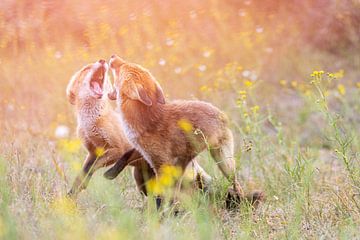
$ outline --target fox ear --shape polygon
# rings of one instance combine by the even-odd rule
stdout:
[[[165,104],[165,99],[162,88],[161,87],[159,84],[159,83],[156,82],[156,94],[157,102],[161,104]]]
[[[150,106],[152,105],[152,101],[151,99],[142,85],[138,84],[137,85],[134,81],[130,80],[131,81],[128,81],[127,87],[125,90],[125,94],[130,98],[134,100],[137,100],[148,106]]]
[[[73,106],[75,103],[76,97],[74,91],[77,83],[77,79],[79,75],[79,72],[78,72],[73,75],[68,84],[66,90],[66,94],[69,101]]]
[[[146,91],[143,87],[143,86],[137,84],[137,88],[139,96],[139,100],[143,103],[148,106],[151,106],[152,105],[152,101],[150,97],[148,95]]]

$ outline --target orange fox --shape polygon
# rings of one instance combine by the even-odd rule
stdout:
[[[121,164],[117,164],[117,170],[122,170],[128,165],[134,166],[133,174],[138,188],[142,193],[147,194],[145,183],[148,179],[154,176],[154,172],[147,162],[144,160],[139,152],[135,151],[128,141],[121,127],[119,116],[111,107],[106,95],[112,88],[107,74],[108,66],[104,59],[97,62],[87,65],[73,75],[67,87],[66,93],[71,104],[75,105],[77,114],[78,126],[78,134],[82,141],[88,152],[81,172],[76,178],[71,189],[68,194],[71,197],[75,198],[80,190],[86,188],[93,173],[99,168],[111,165],[118,160]],[[97,156],[98,149],[105,150],[104,155]],[[112,179],[111,171],[109,171],[105,177]],[[203,171],[200,166],[195,171],[199,169]]]
[[[204,150],[209,149],[211,154],[221,171],[232,184],[236,199],[241,200],[247,199],[256,204],[265,197],[263,193],[258,192],[245,196],[235,174],[236,169],[233,156],[234,146],[232,133],[228,127],[227,118],[219,109],[208,103],[200,101],[174,101],[166,104],[162,88],[148,70],[136,64],[126,62],[114,54],[109,63],[115,77],[114,82],[114,91],[108,94],[110,99],[117,99],[121,122],[127,137],[154,170],[156,175],[163,164],[180,166],[184,170],[191,160]]]
[[[75,198],[79,191],[87,187],[89,181],[93,173],[98,169],[113,164],[126,152],[133,149],[123,132],[120,125],[118,114],[113,110],[108,101],[103,95],[112,89],[111,84],[107,76],[108,65],[105,60],[99,60],[98,62],[87,65],[73,75],[67,87],[66,93],[71,104],[76,106],[78,125],[77,132],[88,152],[81,172],[76,178],[68,195]],[[135,166],[134,171],[134,176],[138,189],[146,195],[145,179],[152,177],[154,173],[152,170],[139,154],[132,154],[128,162]],[[105,149],[104,156],[97,156],[98,149]]]

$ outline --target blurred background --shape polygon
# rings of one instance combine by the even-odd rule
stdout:
[[[149,239],[243,239],[247,238],[268,239],[340,239],[357,239],[359,235],[360,213],[360,70],[360,0],[182,0],[94,0],[90,1],[54,0],[0,0],[0,239],[71,239],[92,239],[107,233],[105,239],[123,234],[123,239],[139,239],[145,236]],[[190,195],[190,199],[183,202],[193,207],[184,208],[192,213],[177,218],[169,217],[160,222],[151,220],[146,213],[147,205],[138,193],[128,169],[114,181],[105,180],[99,171],[82,194],[76,207],[63,199],[75,176],[79,172],[86,153],[76,135],[76,119],[73,106],[66,100],[65,89],[72,75],[86,64],[108,58],[114,53],[131,62],[139,63],[150,70],[162,86],[168,99],[198,99],[213,103],[228,115],[234,136],[238,174],[246,189],[263,189],[268,197],[266,202],[258,211],[242,210],[234,214],[223,209],[221,197],[213,204],[201,195]],[[227,183],[206,153],[200,156],[202,166],[214,177],[215,188],[225,195]],[[68,208],[81,214],[67,216]]]
[[[0,36],[1,121],[9,119],[26,118],[26,122],[15,127],[31,128],[35,132],[42,132],[51,123],[58,121],[72,121],[67,113],[69,106],[65,97],[65,87],[72,74],[85,64],[96,61],[100,58],[108,59],[111,54],[115,53],[130,61],[141,64],[152,71],[170,98],[197,98],[209,100],[219,106],[226,107],[235,103],[237,93],[245,84],[262,83],[255,92],[262,97],[257,100],[268,103],[277,99],[283,94],[279,87],[297,87],[305,91],[301,83],[309,79],[309,74],[314,70],[323,70],[347,75],[343,86],[355,87],[359,80],[360,52],[360,2],[356,0],[310,0],[298,1],[280,0],[264,1],[244,0],[206,1],[188,0],[179,2],[174,0],[166,1],[155,0],[147,1],[118,1],[114,0],[100,1],[58,1],[2,0],[0,4]],[[281,102],[287,102],[286,98]]]

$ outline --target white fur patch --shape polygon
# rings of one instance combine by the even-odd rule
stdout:
[[[141,154],[151,167],[152,168],[154,169],[154,165],[150,156],[142,147],[138,142],[138,138],[139,136],[137,132],[133,129],[129,125],[125,119],[122,112],[120,107],[119,107],[121,104],[121,98],[119,98],[119,93],[118,95],[118,112],[118,118],[124,132],[130,143],[137,151],[141,153]]]

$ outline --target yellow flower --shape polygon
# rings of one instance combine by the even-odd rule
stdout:
[[[188,120],[184,119],[180,119],[178,122],[178,125],[184,132],[189,133],[193,130],[193,126],[192,125]]]
[[[160,168],[160,174],[164,175],[168,175],[172,177],[177,178],[181,176],[182,171],[180,167],[168,165],[165,165]]]
[[[337,89],[340,95],[345,95],[346,91],[346,89],[344,85],[342,84],[338,84]]]
[[[260,107],[257,105],[256,105],[251,108],[251,109],[254,114],[255,114],[259,111]]]
[[[155,195],[163,194],[166,191],[175,184],[176,180],[181,176],[182,172],[181,168],[176,166],[165,165],[160,168],[160,172],[158,178],[154,178],[150,179],[147,183],[147,188],[149,192]]]
[[[285,80],[280,80],[279,82],[281,86],[286,86],[287,85],[287,81]]]
[[[246,118],[249,116],[247,112],[245,112],[244,115],[245,119]]]
[[[360,88],[360,82],[357,82],[356,85],[357,88]]]
[[[155,179],[157,178],[153,178],[151,179],[146,183],[147,187],[147,190],[154,195],[159,195],[163,193],[164,191],[163,185],[162,187],[160,183],[160,182]]]
[[[169,187],[173,186],[174,182],[174,178],[170,175],[167,175],[163,174],[165,175],[160,175],[159,179],[158,180],[160,185],[164,187]]]
[[[63,150],[64,151],[71,153],[74,153],[79,151],[81,147],[81,141],[78,139],[75,139],[71,140],[60,140],[58,143],[59,148]]]
[[[253,82],[249,80],[245,80],[244,83],[245,86],[247,87],[251,87],[253,84]]]
[[[298,85],[297,81],[291,81],[291,86],[294,88],[296,88]]]
[[[314,77],[321,77],[324,73],[324,71],[320,70],[322,71],[313,71],[313,73],[309,76]]]
[[[96,147],[95,152],[96,157],[98,157],[98,158],[104,155],[105,153],[105,149],[102,147]]]
[[[241,90],[237,92],[241,95],[246,95],[248,93],[246,91],[242,90]]]
[[[77,210],[75,202],[70,199],[66,197],[60,197],[62,198],[55,199],[55,201],[51,204],[51,208],[56,212],[59,214],[70,215],[75,215],[75,214]]]
[[[336,79],[340,79],[344,77],[344,73],[345,73],[343,69],[342,69],[337,72],[333,74]]]
[[[204,85],[200,87],[200,91],[203,92],[205,92],[209,90],[209,87],[205,85]]]

